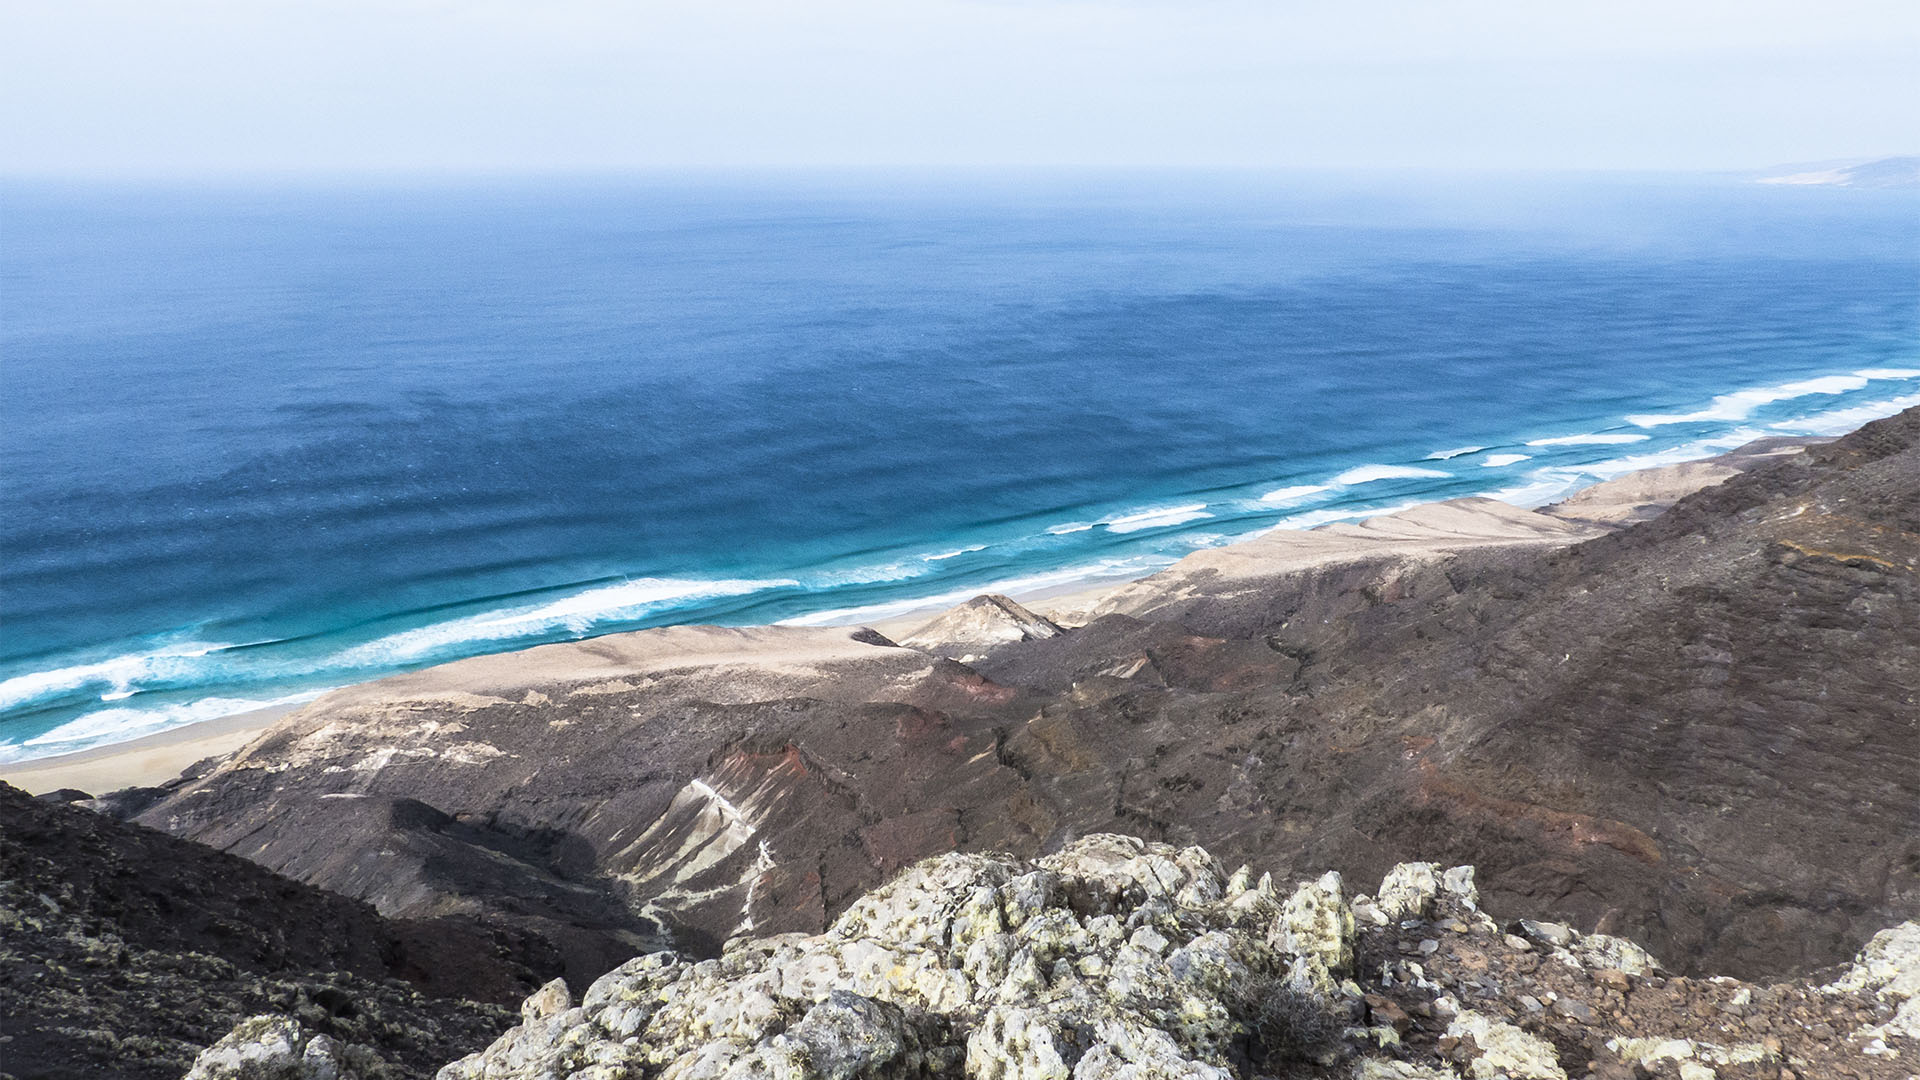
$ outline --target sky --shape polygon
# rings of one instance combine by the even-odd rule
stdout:
[[[604,0],[0,0],[0,170],[11,174],[402,173],[584,172],[693,167],[1073,167],[1564,169],[1750,169],[1779,163],[1920,153],[1920,0]]]

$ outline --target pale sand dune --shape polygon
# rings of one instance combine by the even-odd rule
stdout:
[[[1582,490],[1556,504],[1542,508],[1542,512],[1570,521],[1586,522],[1618,527],[1655,517],[1674,500],[1670,493],[1683,486],[1689,491],[1717,484],[1739,473],[1739,469],[1712,460],[1688,462],[1632,473]]]
[[[1808,446],[1830,441],[1822,438],[1792,437],[1770,437],[1750,443],[1726,454],[1705,459],[1640,470],[1584,488],[1560,502],[1541,508],[1541,512],[1566,520],[1622,527],[1652,518],[1684,496],[1722,482],[1768,459],[1800,452]]]
[[[464,659],[333,691],[312,703],[315,710],[404,699],[417,700],[472,699],[507,693],[517,698],[529,688],[556,686],[569,687],[736,664],[788,680],[826,676],[832,668],[875,659],[876,646],[852,636],[862,628],[773,626],[744,627],[674,626],[610,635]]]
[[[1309,530],[1274,530],[1236,544],[1194,552],[1167,569],[1111,592],[1090,610],[1093,616],[1112,614],[1142,615],[1200,594],[1229,595],[1283,576],[1307,570],[1382,559],[1429,559],[1471,548],[1494,546],[1564,546],[1604,534],[1602,527],[1569,522],[1492,499],[1466,498],[1416,506],[1391,514]]]

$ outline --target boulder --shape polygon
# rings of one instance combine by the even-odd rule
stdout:
[[[311,1033],[291,1018],[263,1014],[244,1021],[198,1056],[184,1080],[384,1080],[393,1073],[373,1050]]]

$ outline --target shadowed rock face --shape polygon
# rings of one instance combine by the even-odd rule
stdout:
[[[1677,969],[1765,976],[1844,959],[1880,928],[1920,911],[1920,410],[1799,454],[1745,457],[1741,473],[1621,532],[1470,499],[1346,528],[1211,551],[1115,594],[1087,627],[998,644],[967,665],[896,645],[870,631],[676,628],[482,658],[340,692],[289,718],[239,755],[145,811],[139,818],[403,914],[466,912],[539,931],[564,948],[576,987],[629,953],[669,939],[696,953],[739,931],[818,930],[864,891],[918,857],[956,849],[1039,855],[1094,831],[1205,845],[1223,858],[1298,873],[1330,867],[1367,879],[1414,857],[1479,865],[1481,890],[1503,909],[1640,939]],[[1625,490],[1628,519],[1659,500]]]
[[[342,691],[283,723],[212,774],[182,786],[140,819],[234,851],[293,876],[362,898],[392,915],[472,914],[544,934],[565,952],[567,974],[581,984],[631,955],[674,941],[694,951],[714,949],[730,933],[816,926],[892,867],[977,837],[998,843],[1014,828],[995,806],[1015,794],[1019,777],[998,762],[995,717],[1020,696],[955,663],[892,645],[868,631],[680,628],[533,650],[461,664]]]
[[[279,876],[241,859],[89,811],[42,801],[0,783],[0,1033],[0,1069],[23,1078],[123,1076],[172,1080],[186,1071],[196,1052],[243,1016],[266,1009],[297,1015],[313,1029],[376,1047],[384,1057],[421,1071],[504,1029],[514,1004],[537,984],[531,969],[550,970],[556,959],[535,943],[461,920],[397,923],[380,918],[367,906]]]

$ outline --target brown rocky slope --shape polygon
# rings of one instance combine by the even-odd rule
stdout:
[[[1228,861],[1373,879],[1408,857],[1477,864],[1489,907],[1636,938],[1679,971],[1765,977],[1845,960],[1878,930],[1920,911],[1920,409],[1826,445],[1751,461],[1747,470],[1625,530],[1464,503],[1454,515],[1501,517],[1501,542],[1449,541],[1447,515],[1368,524],[1376,537],[1343,554],[1253,562],[1230,573],[1199,560],[1116,593],[1096,620],[1068,632],[951,649],[917,637],[907,649],[865,630],[671,628],[483,658],[347,690],[317,701],[211,772],[166,791],[139,819],[375,904],[386,915],[470,914],[543,934],[565,952],[576,988],[634,951],[670,941],[700,953],[738,932],[818,931],[862,893],[918,857],[956,849],[1037,856],[1095,831],[1206,846]]]
[[[368,906],[274,874],[242,859],[88,811],[35,799],[0,783],[0,1075],[33,1078],[131,1077],[172,1080],[184,1072],[200,1049],[245,1015],[267,1009],[298,1016],[314,1030],[372,1047],[386,1060],[425,1071],[500,1031],[510,1013],[501,1006],[517,1002],[555,962],[539,944],[464,921],[394,922],[379,917]]]

